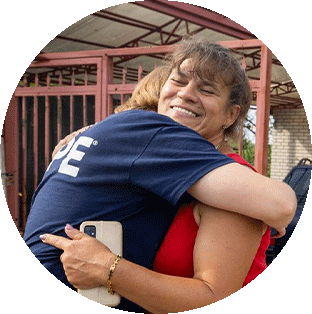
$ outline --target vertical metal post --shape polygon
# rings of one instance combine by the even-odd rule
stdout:
[[[127,68],[123,68],[122,73],[123,71],[122,84],[125,85],[126,83],[126,78],[127,72]],[[123,105],[125,101],[125,94],[122,93],[120,96],[120,104]]]
[[[239,155],[241,155],[242,157],[243,153],[243,137],[244,121],[241,121],[239,127],[239,137],[238,141],[239,145]]]
[[[272,53],[265,45],[261,45],[261,50],[260,78],[260,88],[257,94],[257,108],[256,131],[255,156],[255,167],[260,174],[267,175],[268,161],[268,142],[270,106],[270,85],[271,81],[272,61]]]
[[[238,140],[239,148],[238,146],[239,151],[239,155],[243,156],[243,143],[244,121],[242,120],[239,125],[239,135]],[[245,57],[243,57],[241,64],[242,67],[245,71],[247,66],[247,65]]]
[[[50,160],[50,109],[49,96],[45,96],[45,139],[44,143],[45,147],[45,168],[47,168],[49,164]]]
[[[19,159],[19,136],[18,109],[18,98],[14,94],[9,105],[4,123],[3,132],[3,142],[5,150],[5,154],[4,158],[5,162],[5,169],[6,173],[4,174],[6,178],[7,202],[13,220],[18,228],[20,224],[19,193],[19,170],[20,166]]]
[[[102,92],[102,101],[101,108],[96,108],[96,121],[102,120],[103,119],[112,113],[112,109],[113,107],[112,102],[112,98],[108,91],[108,85],[113,83],[113,58],[106,55],[103,56],[102,75],[102,83],[97,81],[97,85],[101,84]]]
[[[70,95],[70,131],[71,133],[74,132],[74,96],[72,95]]]
[[[23,96],[22,99],[22,164],[23,162],[22,169],[22,221],[23,225],[25,225],[27,218],[27,122],[26,101],[26,96]]]
[[[62,138],[62,100],[60,95],[58,95],[57,98],[57,144]]]
[[[34,191],[37,187],[38,183],[38,96],[34,96],[33,119],[33,146],[34,166],[34,178],[33,185]]]
[[[83,96],[83,126],[87,126],[87,98],[85,93]]]
[[[139,63],[138,72],[138,82],[142,79],[143,71],[142,65],[140,64]]]

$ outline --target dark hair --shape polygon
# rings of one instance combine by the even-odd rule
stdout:
[[[193,70],[201,79],[219,80],[225,84],[229,89],[230,93],[227,108],[237,105],[240,105],[240,112],[236,121],[225,130],[225,135],[234,139],[237,137],[240,122],[245,118],[250,107],[250,105],[252,94],[248,78],[244,70],[238,61],[229,49],[218,44],[209,42],[206,38],[185,37],[181,42],[177,44],[175,51],[169,55],[167,59],[170,63],[171,70],[179,68],[183,61],[192,58]]]

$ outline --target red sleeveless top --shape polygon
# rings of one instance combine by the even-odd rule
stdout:
[[[193,213],[194,204],[189,204],[180,208],[173,222],[170,227],[160,248],[156,255],[154,263],[154,270],[160,273],[191,278],[194,276],[193,257],[193,249],[198,230],[198,226],[195,220]],[[270,227],[264,234],[250,269],[244,281],[243,286],[245,286],[265,270],[267,266],[266,261],[266,254],[265,254],[270,242]],[[251,165],[240,156],[234,153],[232,153],[227,155],[240,164],[248,166],[256,171]]]

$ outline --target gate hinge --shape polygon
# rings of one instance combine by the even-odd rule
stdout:
[[[1,177],[5,177],[6,182],[6,186],[11,186],[15,184],[15,174],[13,173],[1,173]]]

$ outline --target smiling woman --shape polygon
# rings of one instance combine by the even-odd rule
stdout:
[[[212,43],[205,39],[191,37],[181,42],[173,53],[168,58],[171,63],[172,72],[169,79],[163,89],[160,98],[161,100],[166,98],[167,105],[169,105],[173,110],[173,106],[178,107],[196,114],[197,118],[202,118],[203,123],[214,117],[215,110],[220,110],[220,120],[218,124],[219,133],[224,133],[225,136],[236,140],[238,133],[238,127],[248,112],[252,95],[249,81],[243,69],[231,53],[225,47]],[[199,120],[191,122],[185,119],[187,121],[178,121],[182,124],[190,127],[197,123],[197,129],[202,136],[214,143],[220,139],[220,134],[213,136],[214,131],[208,132],[209,125],[201,126]],[[168,93],[173,86],[178,93],[175,101]],[[166,112],[169,108],[159,106],[158,113]],[[170,106],[168,97],[171,97],[170,102]],[[186,123],[192,123],[190,126]]]
[[[175,110],[180,111],[187,115],[194,117],[198,117],[196,116],[198,115],[190,110],[188,110],[184,108],[177,106],[175,106],[171,109]]]
[[[227,106],[229,97],[229,88],[221,81],[216,77],[213,82],[205,78],[199,77],[194,71],[194,61],[190,59],[185,59],[178,68],[173,70],[169,78],[161,91],[158,109],[158,113],[166,115],[185,126],[189,127],[197,132],[202,136],[215,145],[224,139],[224,126],[229,127],[236,121],[240,111],[240,105]]]

